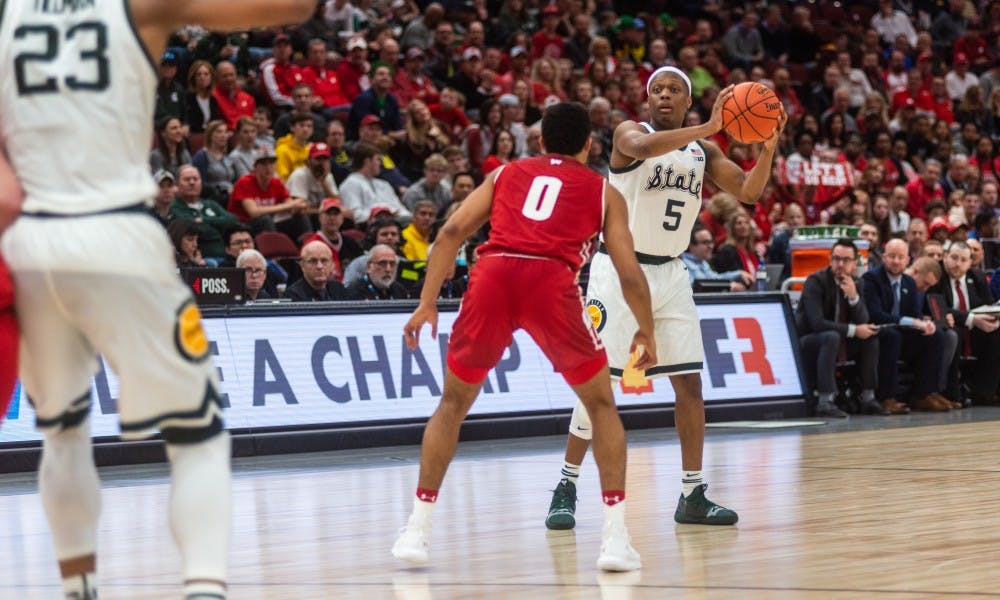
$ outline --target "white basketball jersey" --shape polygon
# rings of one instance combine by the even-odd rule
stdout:
[[[610,169],[609,180],[624,196],[628,207],[629,226],[637,252],[650,255],[678,257],[688,249],[692,229],[702,208],[701,193],[707,154],[699,142],[692,142],[681,148],[657,157],[637,161],[622,169]],[[654,131],[649,124],[642,123],[650,132]]]
[[[0,144],[4,147],[25,191],[24,211],[72,214],[102,211],[151,199],[156,191],[148,166],[157,77],[155,68],[133,26],[127,0],[0,0]]]

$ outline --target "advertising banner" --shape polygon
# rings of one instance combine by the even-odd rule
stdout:
[[[428,419],[441,394],[449,334],[457,313],[441,311],[437,340],[424,328],[419,350],[411,351],[403,344],[402,330],[409,312],[296,315],[293,308],[287,316],[205,318],[205,327],[220,377],[229,429],[265,430],[272,427],[370,424]],[[781,296],[758,297],[735,295],[720,302],[698,304],[705,351],[705,365],[702,375],[705,402],[745,402],[802,397],[794,346]],[[471,415],[564,411],[571,410],[575,400],[571,390],[527,334],[520,330],[495,369],[491,371]],[[91,429],[94,437],[117,436],[118,379],[102,359],[92,389]],[[0,432],[0,443],[39,440],[39,435],[34,429],[34,414],[25,395],[19,388]],[[615,384],[619,406],[671,404],[675,398],[667,377],[654,380],[639,393],[625,393]]]

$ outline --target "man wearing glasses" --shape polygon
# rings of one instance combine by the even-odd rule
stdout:
[[[296,302],[333,301],[346,300],[347,296],[345,288],[339,281],[329,279],[333,266],[333,254],[330,248],[324,243],[320,241],[314,241],[306,244],[302,247],[300,255],[301,259],[300,263],[303,273],[303,278],[288,287],[285,296]]]
[[[862,387],[860,407],[865,414],[887,414],[886,410],[875,398],[876,377],[878,360],[878,326],[871,324],[867,307],[862,300],[863,282],[854,276],[858,258],[857,249],[852,240],[842,237],[832,246],[829,266],[809,276],[804,285],[796,315],[796,322],[799,335],[808,393],[815,389],[819,394],[814,414],[823,417],[844,418],[848,415],[835,404],[836,389],[835,374],[837,363],[852,358],[857,361]]]
[[[709,262],[712,256],[714,242],[712,234],[705,228],[696,226],[691,235],[688,251],[683,253],[681,257],[687,267],[691,283],[698,279],[726,280],[730,282],[730,291],[746,291],[754,281],[754,277],[746,271],[736,270],[720,273],[716,272],[711,266]]]
[[[394,249],[388,245],[378,244],[372,248],[367,257],[365,276],[351,284],[347,289],[347,295],[349,300],[376,300],[405,299],[409,297],[405,288],[396,281],[397,268],[399,263],[399,259]]]

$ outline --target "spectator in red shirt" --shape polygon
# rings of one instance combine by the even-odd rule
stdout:
[[[273,58],[264,62],[261,67],[262,76],[264,87],[268,97],[272,104],[283,107],[293,107],[291,91],[294,86],[303,81],[303,75],[301,69],[291,62],[293,50],[289,37],[284,34],[280,34],[275,37],[273,44]]]
[[[908,182],[905,187],[909,197],[906,212],[913,218],[924,218],[925,214],[924,210],[928,202],[935,200],[944,200],[945,194],[940,182],[942,171],[942,165],[936,159],[928,159],[925,163],[919,177]]]
[[[441,122],[453,143],[459,143],[465,131],[470,125],[470,121],[458,103],[458,92],[452,88],[446,87],[441,91],[438,103],[429,105],[433,118]]]
[[[256,107],[256,103],[253,97],[238,87],[237,82],[237,75],[235,66],[230,61],[222,61],[217,64],[215,72],[215,88],[213,94],[221,112],[229,128],[235,130],[239,119],[243,117],[253,118]]]
[[[953,56],[957,59],[960,53],[967,57],[971,64],[971,70],[979,75],[992,66],[994,61],[987,42],[983,36],[980,24],[975,20],[969,20],[964,35],[957,40],[953,48]]]
[[[367,44],[363,37],[355,37],[347,42],[348,57],[340,62],[337,68],[336,74],[339,80],[341,90],[346,98],[351,102],[362,92],[370,88],[369,73],[370,66],[367,60]]]
[[[908,72],[905,89],[893,95],[890,109],[893,116],[901,108],[906,105],[908,99],[912,99],[916,108],[927,112],[934,112],[934,100],[930,93],[923,86],[922,76],[919,70],[914,69]]]
[[[305,199],[291,199],[283,183],[275,175],[275,162],[277,158],[272,149],[266,148],[259,152],[254,162],[254,170],[238,179],[233,189],[227,209],[243,222],[247,222],[255,234],[261,231],[277,229],[295,239],[308,229],[308,220],[304,218],[303,211],[308,207]]]
[[[956,122],[954,115],[952,102],[948,94],[947,88],[943,77],[933,77],[931,88],[931,93],[933,105],[933,110],[936,120],[941,120],[949,124],[949,125]]]
[[[396,72],[390,92],[396,96],[400,106],[406,106],[414,99],[418,99],[429,105],[437,103],[440,95],[430,78],[423,74],[423,68],[425,64],[425,54],[423,50],[417,47],[412,47],[406,50],[404,68]]]
[[[545,56],[552,58],[562,58],[564,54],[565,38],[556,31],[559,25],[562,12],[557,4],[547,4],[541,11],[542,28],[531,37],[532,58],[536,59]]]
[[[309,42],[308,55],[308,62],[303,68],[303,76],[305,83],[309,85],[313,92],[316,104],[312,109],[321,111],[327,119],[331,118],[335,112],[346,112],[349,108],[350,102],[343,92],[336,71],[327,67],[327,50],[325,42],[320,39],[314,39]]]

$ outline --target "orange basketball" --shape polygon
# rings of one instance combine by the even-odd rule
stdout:
[[[770,137],[779,124],[781,105],[780,101],[770,88],[756,82],[746,82],[735,86],[732,94],[722,107],[723,117],[723,128],[732,138],[742,143],[758,143]]]

